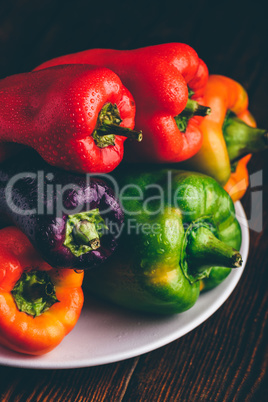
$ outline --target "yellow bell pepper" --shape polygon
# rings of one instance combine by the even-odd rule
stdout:
[[[256,124],[254,119],[248,110],[248,96],[244,88],[237,82],[227,77],[216,75],[210,75],[204,95],[204,103],[211,108],[211,114],[205,117],[200,126],[203,136],[203,143],[199,152],[187,161],[183,163],[183,167],[192,170],[201,172],[214,178],[224,187],[228,182],[227,189],[232,192],[232,197],[235,201],[240,198],[244,193],[248,184],[246,165],[249,159],[244,159],[245,156],[253,152],[257,152],[267,147],[268,143],[268,135],[267,131],[256,128]],[[244,184],[234,188],[237,181],[242,180]],[[232,173],[232,171],[237,162],[236,172]],[[242,170],[244,176],[241,177]],[[231,177],[231,182],[228,181]]]

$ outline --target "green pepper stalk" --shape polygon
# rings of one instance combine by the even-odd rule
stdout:
[[[48,310],[54,303],[58,302],[56,295],[55,287],[52,282],[50,276],[44,271],[30,271],[24,273],[15,285],[11,293],[12,293],[14,299],[17,307],[19,311],[24,312],[35,317],[39,316],[44,312]]]
[[[78,257],[89,251],[98,249],[101,245],[100,237],[103,235],[103,230],[108,229],[103,219],[100,214],[99,209],[96,209],[68,216],[66,226],[66,238],[64,244],[72,253],[74,255]]]
[[[103,107],[98,117],[97,125],[92,135],[93,138],[96,144],[99,148],[104,148],[108,146],[115,146],[115,136],[117,135],[127,137],[127,138],[137,140],[138,142],[142,141],[142,132],[133,130],[125,127],[119,126],[122,121],[120,116],[119,111],[116,105],[111,103],[106,103]]]
[[[174,117],[175,120],[177,125],[181,132],[185,132],[187,128],[189,120],[194,116],[203,116],[203,117],[210,114],[211,112],[211,108],[200,104],[195,100],[191,99],[191,97],[194,93],[193,91],[189,90],[188,98],[187,103],[183,111],[178,115]]]
[[[231,163],[235,163],[236,162],[247,154],[252,153],[258,152],[264,150],[268,147],[268,134],[267,130],[251,127],[237,117],[236,117],[229,113],[227,116],[223,125],[223,133]]]

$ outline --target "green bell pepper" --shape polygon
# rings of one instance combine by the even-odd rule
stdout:
[[[235,215],[234,205],[228,194],[214,179],[201,174],[174,170],[157,170],[125,172],[120,171],[117,178],[121,192],[121,201],[125,214],[124,229],[122,234],[120,247],[108,261],[103,263],[97,270],[86,272],[85,277],[86,288],[98,295],[121,306],[141,311],[166,314],[179,313],[191,308],[198,299],[201,287],[205,290],[216,286],[226,278],[232,269],[241,266],[242,258],[238,251],[241,243],[241,230]]]

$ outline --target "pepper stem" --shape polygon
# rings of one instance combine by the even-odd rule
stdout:
[[[65,240],[63,244],[77,257],[94,250],[98,249],[101,245],[101,237],[108,228],[100,214],[99,209],[96,209],[85,212],[83,212],[67,216]]]
[[[56,295],[55,288],[48,273],[44,271],[30,271],[28,272],[24,272],[13,288],[12,293],[14,299],[18,309],[22,312],[35,317],[40,315],[44,312],[48,310],[54,303],[58,302]]]
[[[268,134],[267,130],[255,128],[249,126],[239,118],[232,116],[227,116],[224,123],[223,128],[223,133],[227,147],[228,153],[231,163],[236,162],[244,156],[250,153],[258,152],[268,148]]]
[[[211,109],[212,108],[201,105],[196,101],[192,99],[188,98],[188,100],[185,109],[178,115],[173,118],[175,119],[177,126],[180,131],[184,133],[186,130],[188,125],[189,119],[196,115],[197,116],[205,116],[210,114],[211,113]]]
[[[200,104],[196,101],[188,98],[188,100],[185,108],[181,113],[180,115],[186,116],[190,116],[192,117],[196,115],[197,116],[205,116],[210,114],[211,112],[211,108]]]
[[[129,128],[121,127],[120,124],[122,121],[119,111],[116,104],[106,103],[101,110],[99,114],[97,124],[92,136],[95,141],[96,145],[100,148],[104,148],[108,146],[115,146],[115,137],[116,135],[125,137],[136,140],[139,142],[142,140],[142,131],[135,131]]]
[[[93,222],[85,221],[86,220],[74,224],[73,231],[72,230],[73,237],[77,244],[84,245],[89,245],[92,249],[93,250],[98,249],[100,246],[100,241],[98,232],[97,232],[95,224]]]
[[[210,268],[219,266],[229,268],[239,268],[242,264],[242,258],[239,252],[233,248],[215,237],[211,230],[204,226],[199,226],[199,227],[191,229],[188,235],[188,238],[186,251],[188,264],[192,273],[201,273]]]
[[[133,139],[139,142],[142,141],[143,136],[141,131],[135,131],[131,129],[114,124],[110,123],[112,124],[103,124],[98,128],[97,133],[99,136],[114,135],[124,136],[130,139]]]

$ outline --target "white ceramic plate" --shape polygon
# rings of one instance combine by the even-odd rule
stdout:
[[[86,367],[115,362],[129,358],[151,351],[169,343],[183,336],[202,323],[209,317],[224,303],[238,283],[246,263],[249,247],[249,231],[246,217],[242,206],[239,201],[236,205],[237,218],[240,222],[242,230],[242,241],[241,252],[243,259],[243,268],[233,270],[226,280],[216,288],[200,296],[196,304],[189,310],[184,313],[167,317],[156,317],[128,312],[101,302],[87,298],[80,318],[75,328],[62,342],[58,347],[48,354],[38,357],[22,355],[0,347],[0,364],[10,366],[27,368],[48,369],[57,369]]]

